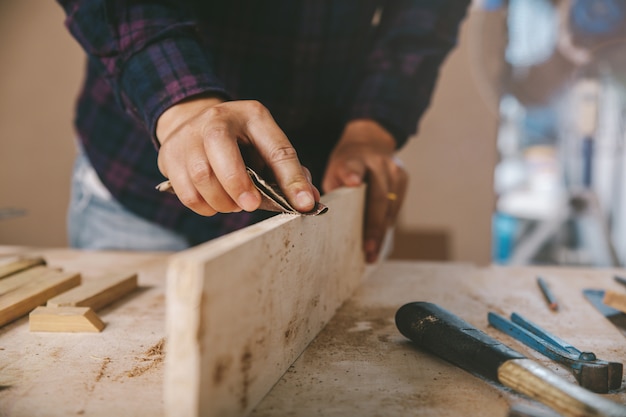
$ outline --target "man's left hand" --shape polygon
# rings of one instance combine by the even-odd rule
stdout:
[[[377,260],[385,234],[389,226],[394,224],[406,193],[408,181],[408,175],[401,163],[394,155],[396,143],[392,135],[374,120],[359,119],[348,123],[337,145],[331,154],[322,183],[322,189],[326,193],[343,186],[358,186],[364,182],[368,182],[364,231],[364,249],[367,262],[372,263]]]

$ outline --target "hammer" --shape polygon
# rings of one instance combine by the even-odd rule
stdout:
[[[537,363],[498,341],[446,310],[434,304],[425,302],[414,302],[403,305],[396,313],[396,324],[400,332],[420,347],[470,372],[499,383],[541,402],[565,416],[578,417],[588,416],[609,417],[626,417],[626,407],[595,394],[577,385],[568,382]]]

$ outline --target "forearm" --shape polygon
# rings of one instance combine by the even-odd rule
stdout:
[[[216,76],[210,63],[211,59],[194,32],[196,24],[184,8],[176,2],[159,1],[143,2],[92,0],[59,0],[67,15],[66,25],[92,61],[98,63],[103,74],[111,86],[119,104],[125,111],[141,121],[155,139],[157,120],[163,112],[174,104],[189,97],[210,92],[227,98],[228,94]]]

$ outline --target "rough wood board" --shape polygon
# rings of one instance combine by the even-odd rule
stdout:
[[[95,311],[107,305],[116,301],[137,288],[137,273],[113,273],[84,283],[47,301],[47,306],[52,307],[70,306],[89,307]]]
[[[46,274],[46,279],[41,281],[36,280],[20,287],[15,290],[0,296],[0,326],[10,322],[28,313],[38,306],[43,304],[50,298],[80,284],[81,280],[79,273],[69,272],[60,272],[54,271],[54,274]]]
[[[167,287],[167,352],[165,374],[165,393],[166,415],[173,417],[210,416],[239,416],[249,413],[330,319],[336,310],[353,292],[360,282],[365,268],[362,250],[362,234],[364,187],[337,190],[323,199],[330,211],[320,216],[280,215],[258,224],[175,256],[169,264]]]
[[[29,314],[29,330],[32,332],[71,332],[76,333],[95,332],[99,332],[103,330],[105,325],[90,307],[75,307],[71,306],[59,307],[47,307],[39,306]]]
[[[41,265],[45,265],[46,263],[44,259],[40,257],[33,258],[28,258],[18,259],[13,261],[9,263],[0,265],[0,279],[35,266]]]

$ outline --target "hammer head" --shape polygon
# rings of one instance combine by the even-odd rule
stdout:
[[[606,393],[611,390],[616,390],[621,388],[623,371],[623,365],[620,363],[598,360],[585,363],[579,363],[579,367],[574,368],[574,375],[581,386],[594,392],[599,393]]]

